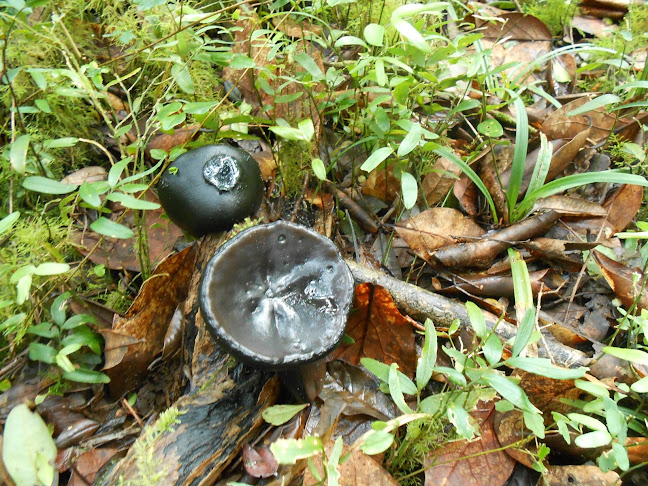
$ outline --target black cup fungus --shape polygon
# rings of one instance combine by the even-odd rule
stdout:
[[[256,161],[246,151],[226,145],[207,145],[189,151],[178,157],[167,169],[161,177],[158,187],[158,196],[165,211],[174,223],[194,236],[199,236],[229,229],[236,223],[255,213],[259,207],[263,198],[264,188],[260,170]]]
[[[203,317],[215,339],[229,352],[244,361],[254,365],[279,369],[284,369],[314,361],[329,353],[339,342],[344,333],[354,289],[353,277],[334,244],[330,240],[307,228],[283,221],[256,226],[241,232],[221,247],[208,262],[200,284],[199,299]]]

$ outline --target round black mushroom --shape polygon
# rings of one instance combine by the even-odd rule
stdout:
[[[194,236],[198,236],[230,229],[234,224],[255,213],[259,207],[263,198],[264,186],[258,164],[248,153],[240,149],[225,145],[207,145],[188,151],[177,158],[167,169],[162,176],[158,188],[158,196],[166,213],[174,223]]]
[[[277,369],[296,367],[317,360],[330,352],[339,342],[343,335],[354,291],[353,277],[334,244],[330,240],[307,228],[283,221],[256,226],[242,232],[223,245],[208,262],[200,285],[199,298],[203,317],[215,339],[229,352],[249,364]]]

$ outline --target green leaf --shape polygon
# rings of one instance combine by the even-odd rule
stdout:
[[[262,412],[262,416],[265,421],[276,426],[282,425],[286,423],[290,420],[298,413],[309,405],[307,402],[306,404],[292,405],[277,405],[269,407]]]
[[[467,313],[469,318],[470,324],[474,331],[477,336],[481,339],[485,339],[489,332],[486,326],[483,312],[477,305],[470,301],[467,301],[465,305]]]
[[[373,170],[377,167],[394,152],[391,147],[383,147],[374,151],[366,160],[362,165],[360,169],[370,173]]]
[[[295,61],[299,63],[311,76],[314,81],[320,81],[326,78],[321,69],[313,59],[313,58],[306,53],[302,51],[294,55]]]
[[[512,352],[512,357],[517,357],[529,343],[533,332],[535,329],[535,308],[528,308],[519,326],[515,339]]]
[[[582,378],[586,373],[588,368],[582,367],[570,369],[560,367],[553,365],[549,359],[543,358],[519,357],[507,359],[506,364],[512,368],[517,368],[532,373],[554,379],[561,380]]]
[[[333,447],[325,463],[326,467],[327,482],[328,486],[338,486],[339,484],[340,473],[337,468],[340,461],[340,457],[342,453],[344,445],[342,436],[341,436],[336,439]]]
[[[22,404],[13,408],[9,414],[6,421],[3,436],[2,458],[6,469],[8,473],[17,485],[42,486],[51,486],[55,479],[56,472],[54,468],[57,452],[57,448],[46,424],[38,414],[30,411],[27,405]]]
[[[323,162],[320,158],[314,158],[312,161],[312,167],[313,171],[318,179],[323,180],[327,179],[326,178],[326,168]]]
[[[36,99],[34,102],[37,108],[41,110],[42,112],[47,113],[52,113],[51,107],[47,101],[48,100],[42,99]]]
[[[79,188],[79,195],[81,198],[83,200],[91,206],[98,209],[101,205],[100,193],[95,190],[95,186],[91,183],[87,182],[83,182]]]
[[[303,141],[309,142],[312,138],[314,134],[314,126],[312,121],[310,118],[303,120],[298,123],[298,128],[301,132],[303,136]]]
[[[367,436],[361,448],[362,452],[368,455],[374,455],[379,454],[387,450],[392,444],[394,439],[393,435],[383,430],[376,430]]]
[[[406,404],[404,399],[403,392],[401,388],[401,381],[397,373],[398,369],[398,365],[396,363],[392,363],[389,370],[389,375],[388,380],[390,394],[394,402],[401,411],[406,414],[410,414],[415,412]]]
[[[374,23],[369,23],[365,28],[363,34],[368,44],[373,46],[380,47],[383,45],[383,41],[385,30],[384,26]]]
[[[52,303],[50,307],[50,314],[55,324],[59,326],[63,325],[66,319],[67,302],[71,296],[71,292],[64,292],[57,297]]]
[[[190,73],[188,67],[185,65],[174,64],[171,69],[171,73],[174,80],[182,91],[188,94],[194,94],[194,83]]]
[[[112,221],[102,216],[90,225],[91,230],[103,235],[120,239],[125,239],[132,238],[134,235],[133,231],[121,224]]]
[[[566,114],[568,116],[573,116],[578,115],[589,112],[601,107],[622,101],[620,97],[612,94],[605,94],[594,99],[571,111]]]
[[[435,326],[429,318],[425,322],[425,338],[421,356],[418,358],[416,374],[416,379],[417,389],[420,391],[426,386],[431,378],[437,357],[438,345]]]
[[[499,337],[495,333],[491,333],[488,337],[486,341],[483,346],[483,352],[486,359],[490,365],[495,365],[500,361],[503,351],[503,346],[502,342]]]
[[[0,221],[0,235],[6,231],[11,228],[20,217],[20,211],[15,211],[1,220]]]
[[[39,265],[35,268],[34,273],[36,275],[45,276],[52,275],[56,275],[64,273],[70,270],[70,266],[65,263],[47,262]]]
[[[24,321],[27,316],[25,313],[20,313],[10,317],[0,324],[0,331],[4,331],[8,329],[12,329],[14,327],[20,325]]]
[[[535,413],[524,411],[523,416],[524,423],[529,430],[536,436],[542,440],[545,436],[545,432],[544,421],[542,415]]]
[[[110,169],[108,175],[108,183],[111,188],[116,186],[123,172],[129,163],[133,160],[132,155],[121,160],[113,165]]]
[[[482,134],[487,137],[492,138],[500,138],[503,134],[503,129],[501,125],[497,120],[493,119],[487,119],[482,122],[477,126],[477,130]]]
[[[578,447],[585,448],[596,448],[606,446],[612,442],[612,438],[610,434],[605,430],[586,433],[575,438],[575,443]]]
[[[149,169],[145,171],[140,173],[136,173],[131,176],[125,178],[118,183],[116,186],[121,187],[132,182],[139,180],[157,171],[162,165],[164,161],[160,161]],[[173,154],[173,149],[172,152]]]
[[[73,371],[63,373],[63,378],[71,381],[83,383],[98,384],[110,383],[110,379],[106,374],[99,372],[91,370],[81,369],[77,369]]]
[[[506,192],[506,196],[509,212],[512,216],[518,198],[525,168],[529,135],[528,134],[528,119],[525,106],[521,98],[518,96],[513,100],[516,116],[516,135],[513,159],[508,187]]]
[[[272,443],[270,448],[275,457],[280,464],[295,464],[297,460],[308,458],[321,454],[324,450],[323,445],[320,438],[315,436],[308,436],[302,439],[279,439]]]
[[[490,206],[494,221],[497,222],[498,219],[495,204],[485,185],[481,179],[466,162],[462,160],[450,150],[445,147],[441,147],[432,151],[445,158],[446,158],[451,162],[459,167],[479,189],[487,200]]]
[[[61,148],[67,148],[75,146],[79,141],[79,139],[75,137],[64,137],[60,138],[47,140],[43,144],[46,149]]]
[[[58,327],[48,322],[44,322],[34,326],[30,326],[27,330],[28,335],[29,334],[51,339],[60,335],[60,331]]]
[[[304,141],[304,136],[301,130],[292,127],[286,126],[273,126],[268,128],[279,136],[287,140],[298,141]]]
[[[16,138],[16,139],[11,145],[9,156],[12,169],[20,174],[24,174],[26,169],[27,152],[29,147],[30,139],[31,138],[30,134],[24,134]]]
[[[374,359],[365,357],[360,360],[361,364],[370,372],[380,379],[383,383],[389,383],[390,366]],[[398,370],[397,375],[399,379],[402,392],[409,395],[416,395],[418,391],[417,387],[414,384],[408,377]]]
[[[56,361],[57,351],[53,347],[40,343],[35,342],[31,342],[29,346],[29,350],[28,355],[30,360],[44,362],[48,364],[52,364]]]
[[[107,196],[107,200],[115,201],[121,203],[125,207],[136,210],[154,210],[160,208],[160,204],[148,201],[144,199],[139,199],[129,195],[123,193],[117,192],[113,192]]]
[[[569,413],[567,415],[570,420],[579,424],[585,425],[587,427],[593,430],[600,431],[607,431],[607,428],[605,424],[599,420],[593,417],[579,413]]]
[[[411,209],[416,203],[418,196],[418,188],[416,179],[411,174],[407,172],[403,172],[401,175],[401,187],[403,198],[403,204],[406,209]]]
[[[544,185],[551,163],[553,149],[553,145],[548,144],[547,138],[544,133],[540,132],[541,145],[536,163],[527,189],[525,198]],[[520,214],[516,210],[516,219],[525,216],[525,214]]]
[[[406,136],[400,144],[397,151],[397,157],[403,157],[408,154],[418,146],[421,140],[421,137],[423,133],[423,130],[419,123],[413,123],[411,127]]]
[[[335,43],[335,47],[341,47],[354,45],[358,45],[362,46],[366,48],[367,44],[361,39],[357,37],[353,36],[343,36],[338,39]]]
[[[233,58],[230,64],[230,68],[238,70],[255,68],[256,64],[254,60],[248,56],[243,54],[236,54]]]
[[[78,186],[71,184],[65,184],[45,177],[37,176],[29,176],[23,182],[23,187],[28,190],[49,194],[67,194],[76,190]]]
[[[607,171],[576,174],[563,177],[546,184],[532,193],[527,195],[519,204],[516,210],[521,214],[528,212],[538,199],[546,197],[577,187],[593,183],[604,183],[631,184],[648,187],[648,181],[642,176],[621,172],[617,170],[607,170]]]
[[[95,323],[97,322],[95,317],[91,315],[87,314],[78,314],[71,317],[65,321],[62,325],[62,329],[68,330],[73,329],[84,324],[89,323]]]
[[[424,52],[427,53],[431,52],[431,47],[425,40],[419,31],[411,24],[406,21],[399,18],[392,18],[392,25],[411,45]]]
[[[505,399],[512,403],[523,411],[527,411],[533,413],[540,413],[540,411],[533,405],[531,403],[523,390],[510,379],[494,372],[487,373],[480,378],[493,388]]]
[[[640,350],[634,349],[621,348],[609,347],[603,347],[602,350],[605,353],[630,362],[643,365],[648,367],[648,353]]]
[[[460,436],[471,441],[475,434],[475,430],[471,423],[469,415],[463,407],[453,402],[448,404],[447,415],[449,420],[455,427]]]
[[[207,114],[211,109],[218,105],[218,101],[214,101],[210,102],[194,102],[186,103],[183,108],[183,111],[188,114],[192,114],[197,115]]]

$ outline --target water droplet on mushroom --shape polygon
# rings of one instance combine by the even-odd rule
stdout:
[[[326,268],[327,272],[332,273],[334,269],[332,265],[327,265]]]
[[[286,239],[285,236],[286,235],[281,234],[283,235],[279,235],[278,240],[280,243],[284,243]]]

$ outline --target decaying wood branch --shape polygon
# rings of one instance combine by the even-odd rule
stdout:
[[[449,327],[456,318],[464,325],[469,325],[468,315],[465,306],[459,302],[434,293],[394,278],[375,270],[350,260],[346,260],[348,266],[357,282],[369,282],[375,285],[380,285],[389,291],[397,305],[402,311],[414,318],[422,321],[429,317],[437,325]],[[592,360],[584,353],[564,345],[547,333],[543,333],[544,340],[538,343],[538,350],[541,357],[551,358],[556,365],[567,367],[587,366]],[[495,333],[504,340],[514,337],[517,331],[515,326],[499,318],[490,312],[484,311],[486,325],[491,329],[495,329]]]

